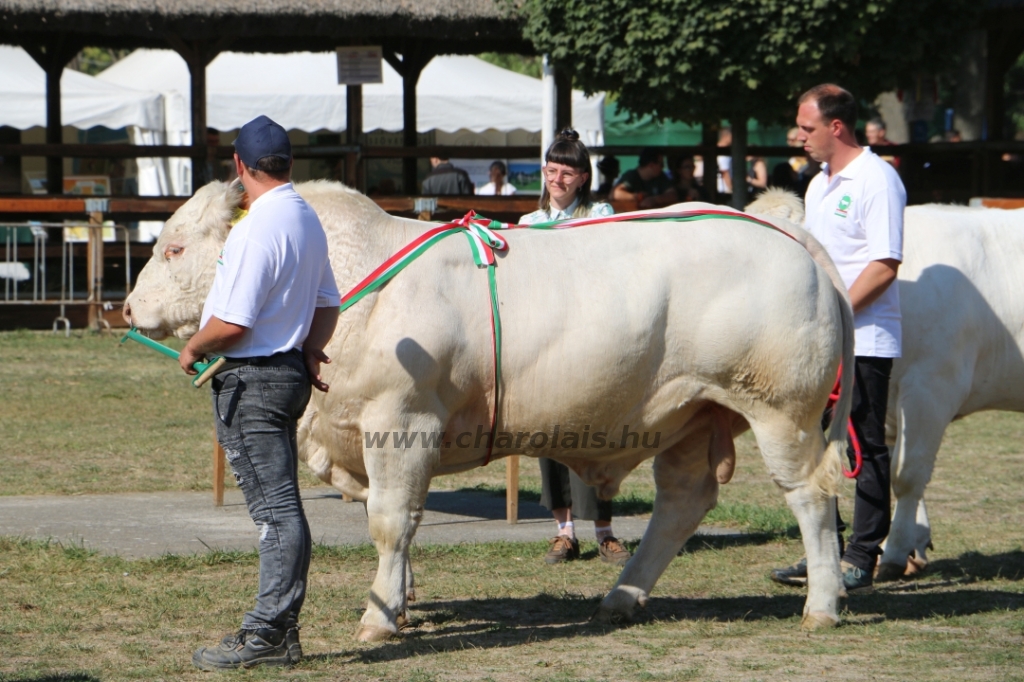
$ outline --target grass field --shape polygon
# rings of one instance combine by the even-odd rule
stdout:
[[[618,571],[593,559],[594,545],[583,543],[587,559],[551,569],[538,560],[544,544],[494,544],[418,547],[414,552],[419,600],[412,605],[413,625],[396,641],[377,646],[356,644],[352,639],[377,563],[370,547],[316,547],[301,638],[308,657],[294,670],[244,673],[246,679],[387,680],[822,680],[1024,680],[1024,415],[986,413],[951,425],[928,494],[935,543],[929,575],[846,600],[842,628],[815,635],[798,631],[804,593],[775,586],[766,577],[770,567],[791,563],[802,551],[781,496],[767,480],[752,439],[741,438],[737,473],[707,521],[753,532],[739,539],[692,543],[668,568],[637,624],[612,629],[587,622],[603,593],[613,584]],[[0,333],[0,462],[0,495],[204,489],[209,485],[211,428],[207,392],[193,390],[171,362],[139,346],[118,348],[110,336],[72,338]],[[222,553],[132,561],[94,554],[82,548],[0,537],[0,682],[212,679],[190,667],[191,651],[224,635],[251,604],[258,568],[254,553]],[[504,490],[504,467],[500,464],[435,481],[435,488]],[[645,512],[651,502],[650,472],[644,467],[629,478],[618,511]],[[523,496],[535,495],[539,488],[534,464],[523,460]]]

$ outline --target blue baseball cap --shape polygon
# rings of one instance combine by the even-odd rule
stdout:
[[[242,126],[237,137],[234,142],[234,148],[242,162],[249,168],[255,168],[260,159],[271,156],[287,160],[292,158],[290,141],[284,128],[265,115],[261,115]]]

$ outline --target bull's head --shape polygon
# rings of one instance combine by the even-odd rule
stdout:
[[[154,247],[153,256],[141,272],[134,289],[125,302],[122,315],[129,324],[151,332],[156,336],[171,334],[180,338],[188,338],[198,330],[204,301],[212,286],[218,257],[229,232],[232,219],[243,197],[241,189],[237,184],[213,182],[198,190],[166,223]]]

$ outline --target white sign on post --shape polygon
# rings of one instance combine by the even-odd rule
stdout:
[[[358,46],[356,47],[337,47],[338,83],[346,85],[356,85],[382,82],[382,46]]]

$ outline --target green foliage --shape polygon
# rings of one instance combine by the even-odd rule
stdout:
[[[540,78],[542,74],[542,62],[540,57],[534,56],[529,56],[507,53],[487,52],[476,55],[481,59],[496,66],[510,70],[514,72],[536,78]]]
[[[620,107],[636,115],[646,114],[693,123],[711,119],[753,117],[767,123],[792,116],[794,98],[805,89],[822,82],[838,82],[862,99],[869,99],[918,73],[934,73],[951,63],[959,36],[976,21],[978,4],[969,0],[647,0],[524,0],[517,12],[525,19],[524,35],[542,53],[548,53],[555,66],[573,72],[575,85],[588,92],[607,91],[618,93]]]
[[[94,47],[84,47],[68,66],[73,69],[92,75],[96,75],[114,63],[130,54],[131,50]]]

